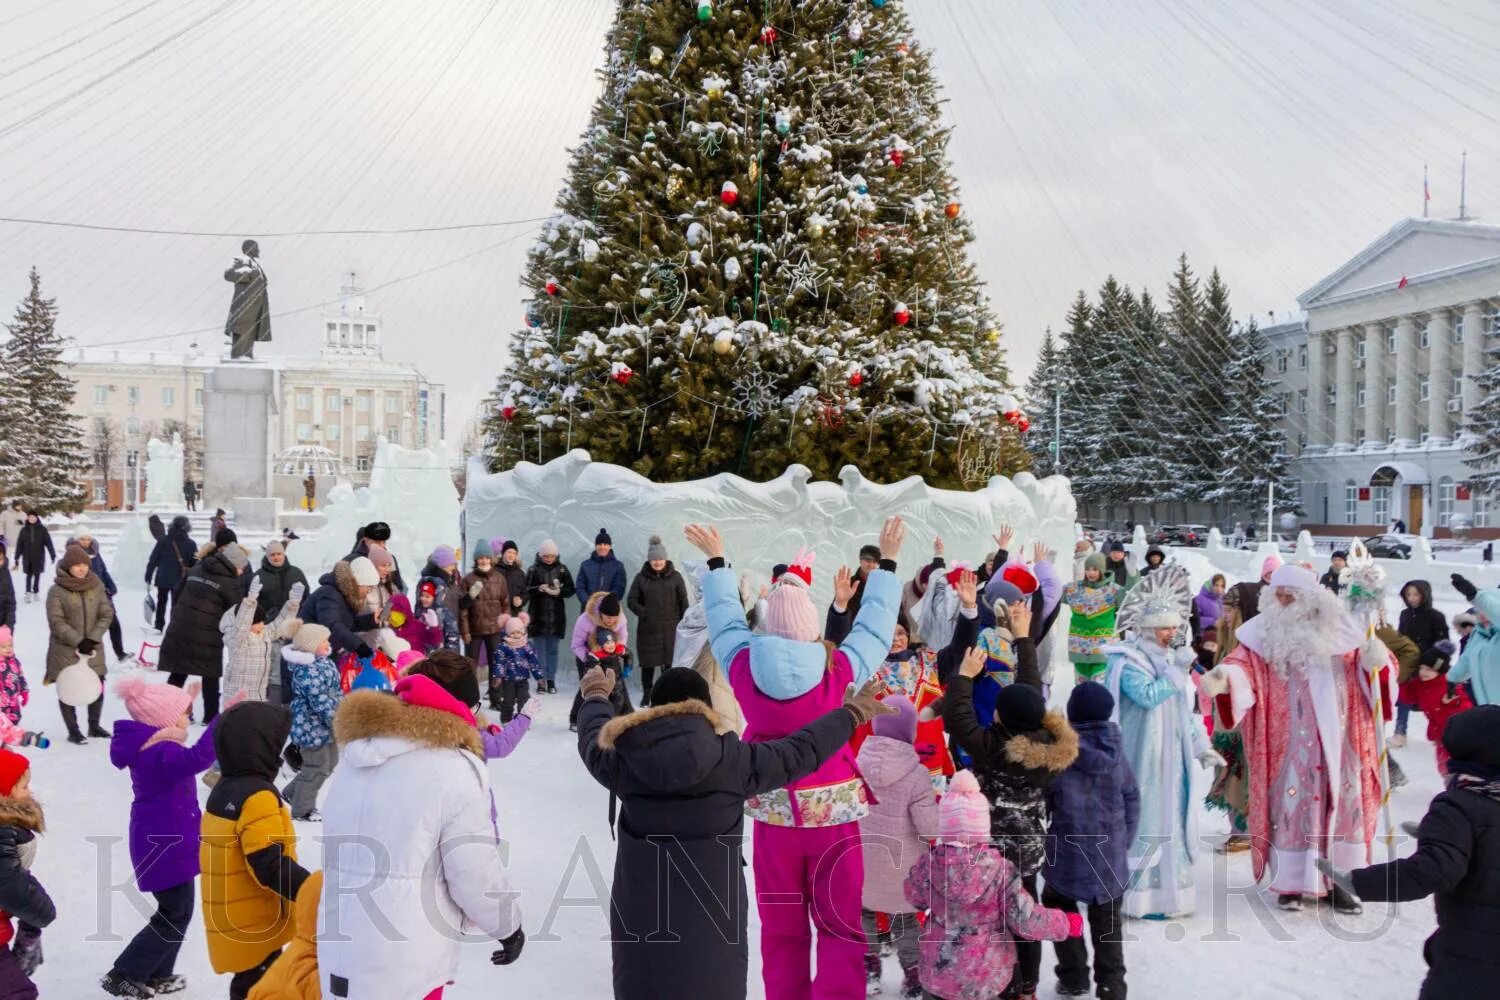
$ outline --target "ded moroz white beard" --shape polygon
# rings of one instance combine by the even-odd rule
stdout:
[[[1268,589],[1261,604],[1260,617],[1266,620],[1261,630],[1262,653],[1279,676],[1285,677],[1290,668],[1295,667],[1305,670],[1310,667],[1330,669],[1333,657],[1347,651],[1338,647],[1345,635],[1344,607],[1336,595],[1326,590],[1296,592],[1296,600],[1284,607]]]

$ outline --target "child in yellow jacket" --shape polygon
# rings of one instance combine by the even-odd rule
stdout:
[[[309,874],[296,860],[296,836],[290,814],[274,783],[281,764],[280,752],[291,730],[291,716],[284,706],[248,701],[225,712],[218,723],[213,742],[223,776],[209,796],[203,815],[200,848],[202,905],[210,962],[216,973],[232,973],[230,1000],[245,1000],[294,933],[291,905]]]
[[[296,898],[293,921],[295,934],[290,944],[250,992],[248,1000],[322,1000],[323,996],[318,967],[316,933],[323,882],[323,872],[312,872],[303,884]]]

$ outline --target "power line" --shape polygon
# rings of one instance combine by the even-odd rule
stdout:
[[[216,238],[239,238],[248,235],[264,238],[277,238],[315,236],[342,236],[399,235],[450,232],[533,224],[546,221],[551,216],[473,223],[415,227],[270,231],[201,231],[119,226],[56,220],[0,216],[0,222],[16,224],[98,231],[153,235]]]

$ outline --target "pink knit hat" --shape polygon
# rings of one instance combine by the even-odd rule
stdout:
[[[790,571],[783,574],[765,599],[766,610],[765,619],[766,630],[771,634],[792,640],[810,642],[817,641],[820,634],[819,616],[810,598],[807,584],[800,575]]]
[[[409,649],[398,654],[395,663],[398,675],[404,675],[410,666],[425,659],[425,655],[414,649]]]
[[[982,792],[973,773],[967,769],[956,773],[951,780],[947,791],[939,804],[939,823],[938,840],[943,841],[976,844],[987,842],[990,835],[990,814],[988,801]]]
[[[405,676],[397,683],[394,692],[399,699],[409,705],[442,711],[460,718],[471,726],[475,725],[475,718],[467,708],[432,679],[422,675]]]
[[[1268,581],[1272,574],[1283,565],[1283,560],[1279,555],[1273,554],[1266,557],[1262,564],[1260,578],[1263,581]]]
[[[198,692],[199,686],[196,682],[183,689],[164,683],[150,683],[139,677],[128,677],[115,684],[116,694],[121,698],[131,718],[138,722],[160,729],[175,727],[187,712]]]

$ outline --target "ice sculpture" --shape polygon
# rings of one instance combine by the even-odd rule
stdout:
[[[1032,543],[1040,541],[1058,553],[1058,564],[1069,573],[1075,536],[1076,507],[1067,478],[1054,476],[1042,481],[1025,472],[1010,480],[996,476],[981,490],[965,492],[931,488],[917,476],[886,486],[869,481],[852,465],[841,470],[840,483],[811,482],[808,468],[795,464],[773,481],[758,484],[727,473],[692,482],[657,484],[621,467],[592,462],[586,450],[576,449],[542,466],[523,462],[513,470],[490,475],[479,461],[470,462],[465,508],[467,538],[515,538],[528,565],[542,539],[554,538],[566,563],[573,569],[590,553],[597,530],[607,527],[631,577],[643,566],[649,536],[659,533],[679,566],[699,556],[683,539],[682,529],[691,522],[712,522],[723,532],[731,562],[758,582],[768,580],[772,566],[790,559],[804,544],[817,553],[813,589],[820,605],[831,599],[833,574],[839,565],[855,565],[859,547],[874,542],[882,519],[899,513],[909,525],[900,574],[907,579],[931,559],[934,537],[942,536],[949,564],[961,560],[977,564],[996,547],[992,537],[1002,523],[1016,529],[1015,550],[1030,558]]]
[[[357,487],[343,482],[329,491],[322,510],[327,522],[316,537],[297,542],[293,549],[293,560],[300,566],[328,568],[354,548],[356,529],[375,520],[390,524],[393,534],[389,546],[396,556],[408,587],[413,587],[432,550],[440,544],[458,545],[460,505],[445,443],[433,449],[412,450],[378,439],[369,487]]]
[[[173,433],[170,443],[153,437],[147,442],[146,485],[144,507],[149,510],[180,509],[182,501],[182,492],[184,460],[183,444],[179,434]]]
[[[121,525],[114,552],[109,562],[113,577],[121,581],[138,581],[143,577],[147,563],[156,542],[150,532],[148,514],[138,511],[126,515]],[[133,621],[134,617],[127,609],[126,620]],[[163,520],[169,522],[170,518],[164,516]]]

